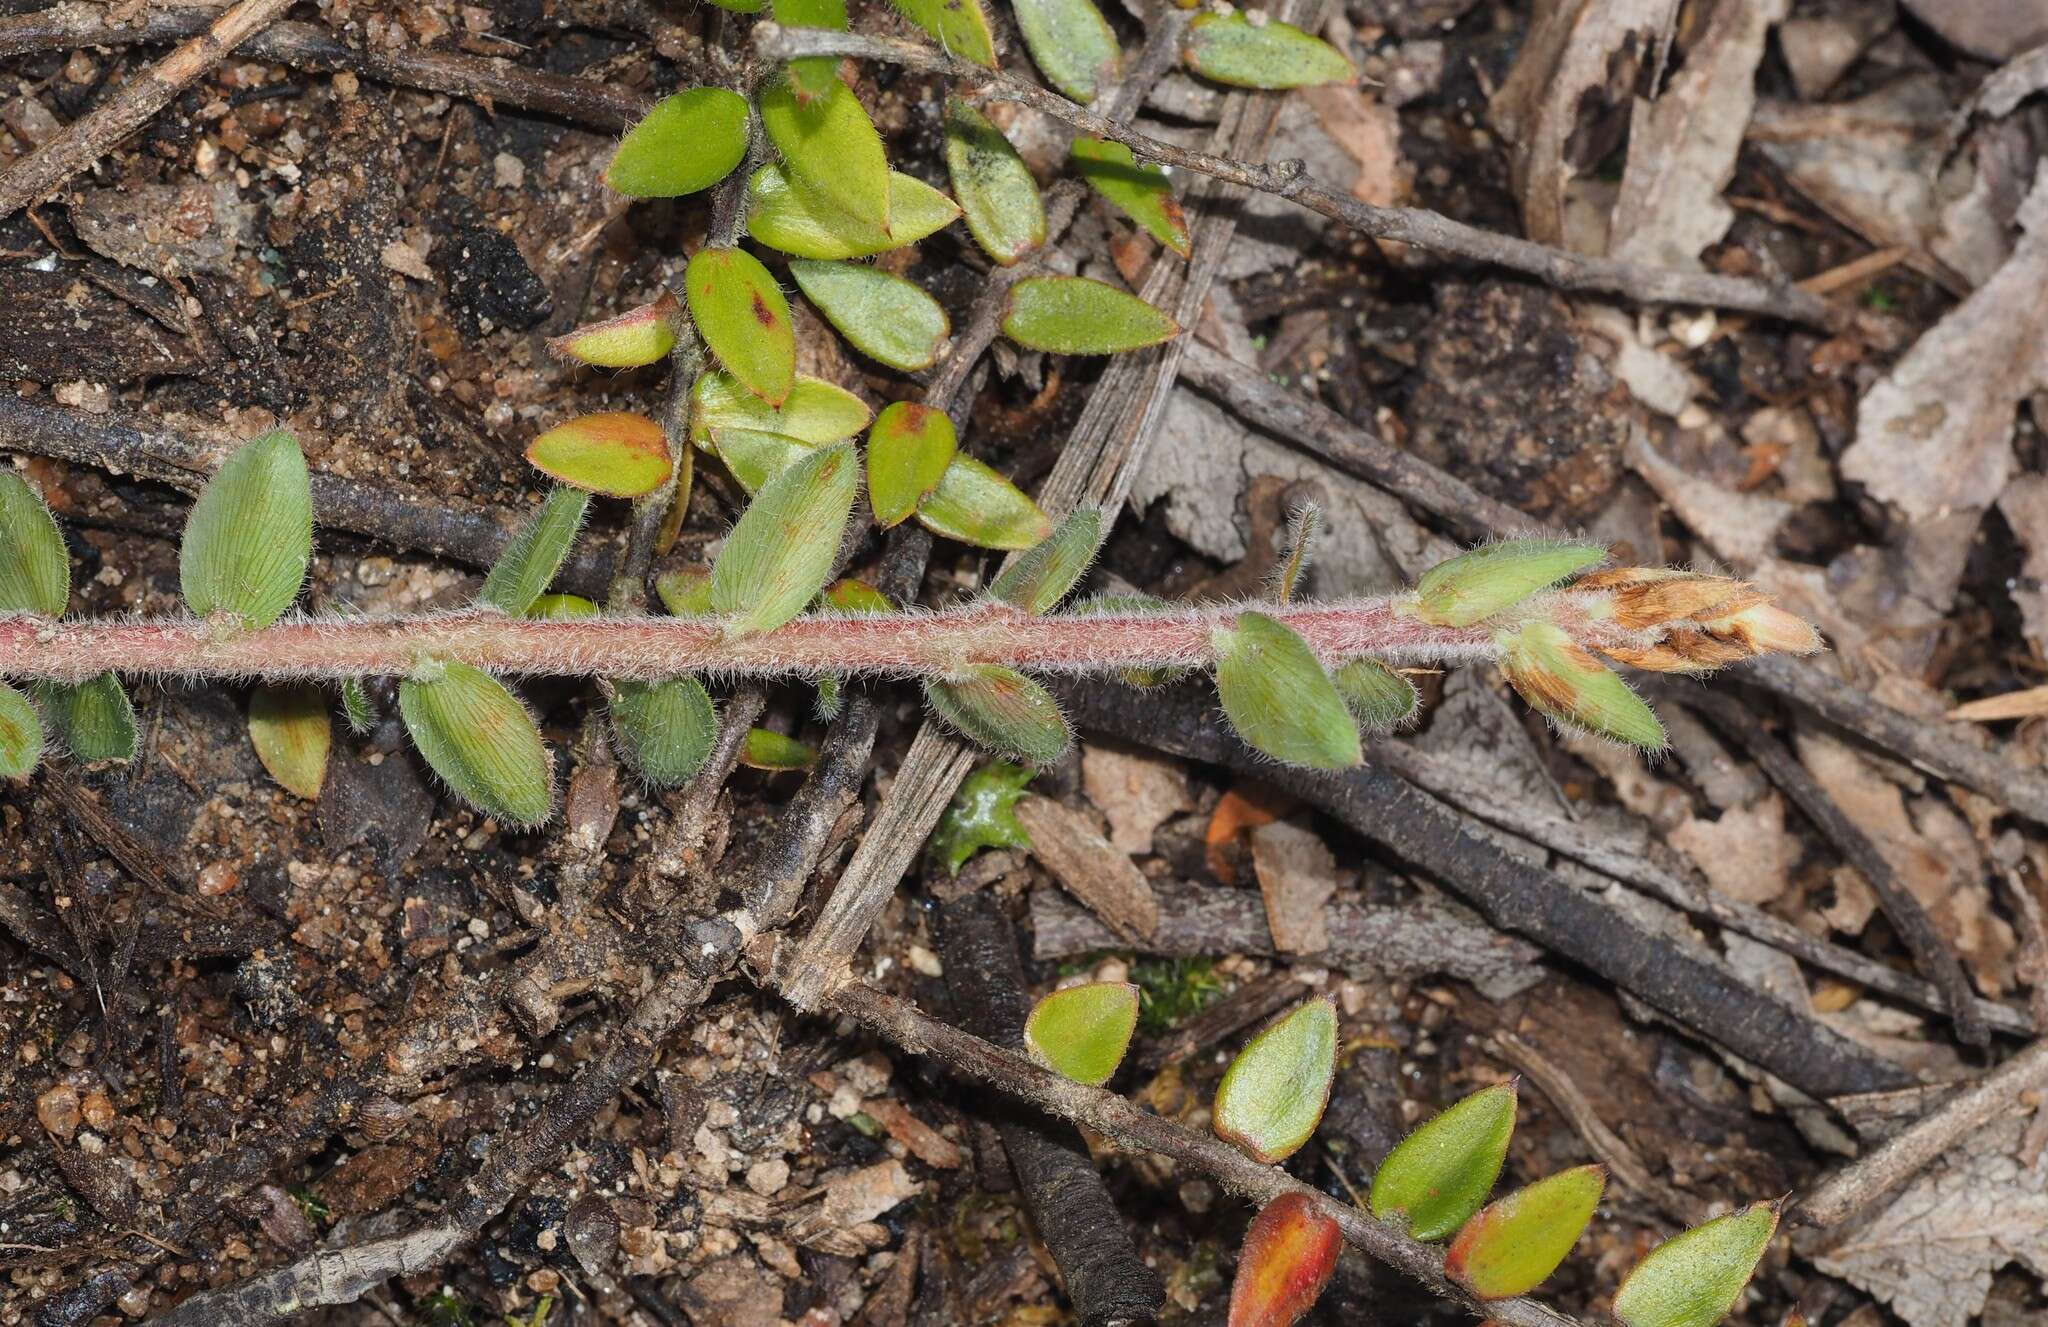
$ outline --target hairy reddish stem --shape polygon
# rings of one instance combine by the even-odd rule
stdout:
[[[726,639],[720,620],[656,617],[529,621],[480,611],[411,617],[306,619],[249,631],[191,618],[155,621],[56,621],[28,618],[0,619],[0,677],[81,680],[107,671],[190,678],[241,677],[274,680],[408,674],[435,661],[459,662],[503,673],[650,678],[690,673],[755,676],[855,673],[939,676],[984,662],[1044,672],[1089,673],[1131,668],[1205,667],[1213,662],[1211,633],[1233,624],[1243,605],[1110,613],[1079,612],[1037,617],[982,602],[952,611],[865,617],[809,616],[757,635]],[[1259,610],[1290,625],[1327,662],[1369,655],[1394,663],[1445,663],[1490,659],[1497,653],[1488,627],[1450,628],[1430,625],[1401,612],[1394,596]],[[1641,637],[1586,618],[1578,595],[1562,591],[1532,600],[1523,610],[1556,622],[1588,645],[1633,642]]]

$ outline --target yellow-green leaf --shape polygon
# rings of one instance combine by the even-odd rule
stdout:
[[[1136,1027],[1139,1009],[1139,988],[1130,982],[1092,982],[1057,990],[1036,1002],[1027,1019],[1024,1034],[1026,1046],[1035,1060],[1072,1081],[1096,1087],[1110,1080],[1122,1060]]]
[[[1104,536],[1104,519],[1102,509],[1091,505],[1075,508],[1052,534],[1022,554],[989,585],[989,596],[1036,615],[1050,611],[1065,597],[1091,566]]]
[[[669,613],[678,617],[700,617],[713,615],[710,592],[711,577],[708,570],[685,568],[662,573],[656,578],[655,587],[658,596]]]
[[[1539,591],[1602,561],[1608,552],[1601,545],[1547,540],[1517,539],[1481,546],[1428,569],[1416,583],[1414,612],[1421,620],[1439,625],[1460,627],[1472,625],[1511,609]]]
[[[887,233],[891,226],[891,193],[890,172],[879,133],[855,94],[836,75],[806,100],[790,80],[777,80],[761,93],[757,102],[763,127],[780,154],[790,175],[827,207]]]
[[[257,686],[251,693],[248,716],[249,733],[258,758],[270,775],[286,790],[309,801],[318,799],[323,785],[331,743],[331,724],[325,693],[312,683]]]
[[[586,619],[602,615],[598,605],[584,597],[569,593],[548,593],[537,596],[526,609],[524,616],[536,620],[553,620],[558,621]]]
[[[815,752],[801,741],[777,732],[756,727],[750,729],[743,740],[738,761],[746,767],[773,772],[789,771],[806,768],[816,760]]]
[[[1373,659],[1357,659],[1333,670],[1332,679],[1345,703],[1363,731],[1376,734],[1389,733],[1415,715],[1419,700],[1415,686],[1406,676]]]
[[[1302,638],[1286,625],[1262,613],[1240,612],[1233,626],[1215,629],[1212,640],[1217,662],[1215,678],[1221,704],[1233,728],[1247,744],[1283,763],[1321,769],[1353,768],[1363,762],[1358,728],[1333,680]]]
[[[0,470],[0,613],[25,613],[57,618],[63,614],[68,603],[69,561],[56,521],[36,491],[11,470]]]
[[[553,763],[530,713],[502,682],[468,664],[452,662],[431,664],[399,685],[400,714],[418,750],[433,770],[462,798],[498,820],[523,827],[538,824],[548,816],[552,805]]]
[[[793,259],[789,268],[798,286],[817,309],[855,348],[876,361],[903,372],[915,372],[934,364],[951,330],[949,319],[939,303],[914,283],[870,265],[852,262]]]
[[[888,614],[897,611],[887,596],[864,582],[850,578],[842,578],[828,586],[821,597],[824,604],[837,612],[850,616],[871,616]]]
[[[686,299],[696,328],[721,366],[743,385],[774,407],[784,405],[793,388],[795,377],[795,337],[787,301],[770,272],[745,250],[706,246],[692,256],[686,270]]]
[[[859,397],[827,381],[807,375],[797,374],[788,396],[780,406],[770,406],[727,373],[712,371],[699,376],[692,389],[691,440],[700,447],[712,451],[712,430],[733,427],[783,435],[813,445],[827,445],[853,437],[868,425],[873,413]]]
[[[587,509],[589,494],[577,488],[553,488],[537,513],[517,533],[491,567],[478,598],[512,616],[526,615],[554,578],[572,546]]]
[[[1291,1327],[1312,1309],[1333,1273],[1342,1241],[1339,1226],[1300,1191],[1287,1191],[1267,1203],[1249,1226],[1233,1282],[1227,1327]]]
[[[1012,8],[1031,57],[1048,81],[1069,98],[1084,103],[1091,102],[1103,85],[1117,77],[1121,66],[1121,52],[1114,33],[1099,9],[1089,0],[1012,0]]]
[[[971,740],[994,753],[1041,765],[1055,762],[1069,746],[1072,734],[1055,699],[1038,682],[1015,670],[1001,665],[979,664],[924,684],[927,700],[942,718]]]
[[[1167,247],[1184,257],[1191,253],[1191,239],[1182,208],[1174,196],[1166,174],[1156,165],[1137,162],[1131,150],[1121,143],[1079,136],[1071,144],[1071,156],[1078,173],[1104,198]]]
[[[713,566],[709,596],[714,613],[730,618],[728,630],[733,636],[769,631],[801,613],[828,581],[858,487],[859,469],[854,447],[844,443],[818,450],[767,482],[731,531]]]
[[[525,456],[536,469],[571,487],[614,497],[630,498],[642,496],[664,485],[674,471],[668,443],[660,426],[646,416],[629,412],[604,412],[574,418],[542,433],[529,445]]]
[[[888,175],[890,191],[890,221],[887,229],[856,218],[827,204],[809,191],[797,189],[782,166],[772,163],[759,168],[749,180],[746,223],[749,235],[766,246],[797,257],[831,260],[869,256],[910,245],[936,232],[960,215],[960,209],[946,195],[910,176],[892,170]]]
[[[867,474],[870,505],[877,523],[886,528],[899,524],[916,510],[919,501],[938,487],[957,453],[957,436],[951,420],[943,411],[910,402],[895,402],[882,409],[869,433],[867,449]]]
[[[623,760],[644,778],[657,787],[677,786],[694,776],[706,763],[717,733],[716,709],[700,681],[691,676],[648,682],[622,678],[613,682],[609,717]]]
[[[1062,354],[1097,355],[1124,352],[1158,344],[1180,333],[1177,322],[1135,295],[1090,278],[1068,276],[1028,277],[1011,288],[1010,306],[1001,329],[1011,340],[1029,348]]]
[[[1357,73],[1351,62],[1331,45],[1287,23],[1241,11],[1226,14],[1206,13],[1192,20],[1183,53],[1190,68],[1208,79],[1235,86],[1265,89],[1283,89],[1353,80]]]
[[[189,609],[199,616],[228,615],[255,629],[271,625],[293,604],[305,577],[311,554],[312,516],[308,471],[298,444],[291,432],[276,429],[244,444],[222,465],[203,490],[189,513],[180,549],[181,588]]]
[[[1327,1104],[1335,1071],[1338,1019],[1335,1007],[1327,998],[1318,997],[1302,1003],[1254,1037],[1226,1070],[1214,1100],[1212,1125],[1216,1134],[1264,1164],[1276,1163],[1299,1149],[1313,1134]]]
[[[849,28],[845,0],[772,0],[771,8],[776,22],[786,27],[807,27],[844,32]],[[830,57],[807,57],[791,61],[788,67],[789,80],[800,102],[805,103],[828,92],[832,83],[837,81],[837,59]]]
[[[681,303],[667,290],[657,299],[613,318],[581,327],[548,343],[552,353],[597,367],[628,368],[651,364],[667,356],[675,345],[682,316]]]
[[[1370,1195],[1371,1210],[1378,1219],[1404,1224],[1415,1238],[1431,1242],[1451,1235],[1482,1207],[1499,1174],[1514,1127],[1517,1095],[1513,1081],[1477,1090],[1413,1130],[1385,1159],[1375,1174]]]
[[[21,777],[32,773],[40,762],[44,741],[41,723],[28,698],[12,686],[0,682],[0,777]]]
[[[893,7],[936,39],[944,50],[957,57],[991,69],[997,64],[988,17],[979,0],[891,0]]]
[[[1465,1223],[1445,1254],[1445,1273],[1484,1300],[1527,1294],[1549,1277],[1571,1251],[1597,1208],[1605,1186],[1605,1168],[1595,1163],[1554,1174],[1493,1202]]]
[[[945,128],[945,155],[951,182],[971,234],[988,256],[1001,265],[1012,265],[1045,243],[1046,219],[1041,194],[1028,167],[1003,133],[971,104],[957,97],[948,100]]]
[[[77,684],[52,681],[38,682],[33,689],[35,700],[55,738],[77,758],[84,761],[126,761],[133,756],[138,736],[132,702],[120,681],[111,671]]]
[[[715,451],[734,478],[750,496],[757,494],[768,481],[817,450],[813,444],[785,435],[750,429],[721,427],[713,431],[712,438]]]
[[[955,455],[936,487],[917,503],[916,519],[934,533],[979,547],[1006,550],[1028,549],[1051,534],[1052,522],[1031,498],[985,464],[963,453]]]
[[[749,113],[745,99],[730,90],[704,86],[679,92],[660,100],[623,138],[606,171],[605,183],[616,192],[635,197],[658,198],[682,196],[708,188],[732,172],[744,158],[747,145]]]
[[[1656,1247],[1631,1271],[1614,1299],[1613,1314],[1625,1327],[1712,1327],[1728,1313],[1742,1293],[1776,1230],[1779,1214],[1776,1203],[1760,1202],[1687,1230]]]

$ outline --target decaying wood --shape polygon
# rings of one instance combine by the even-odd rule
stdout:
[[[1150,944],[1159,928],[1161,908],[1150,884],[1132,862],[1074,812],[1049,799],[1029,795],[1019,801],[1013,811],[1031,840],[1030,851],[1074,897],[1085,905],[1123,940],[1142,946]]]

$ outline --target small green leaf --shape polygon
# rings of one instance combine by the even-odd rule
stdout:
[[[722,427],[714,430],[712,435],[715,451],[734,478],[750,496],[757,494],[767,482],[818,450],[817,446],[783,435],[742,428]]]
[[[828,581],[859,484],[858,459],[852,446],[844,443],[818,450],[767,482],[731,531],[713,567],[709,591],[714,612],[728,618],[728,634],[735,636],[769,631],[801,613]]]
[[[717,714],[711,698],[697,678],[687,676],[650,682],[624,678],[613,682],[609,717],[622,759],[645,779],[657,787],[674,787],[692,778],[707,762],[717,733]]]
[[[1318,1209],[1313,1200],[1299,1191],[1287,1191],[1268,1202],[1249,1226],[1234,1278],[1227,1327],[1291,1327],[1313,1307],[1334,1271],[1342,1240],[1338,1223]]]
[[[767,6],[767,0],[710,0],[710,2],[720,8],[734,13],[751,15],[762,12]]]
[[[791,771],[806,768],[816,760],[816,754],[809,746],[789,736],[766,729],[751,727],[743,740],[738,759],[739,763],[749,768],[773,772]]]
[[[1115,80],[1121,69],[1121,51],[1114,33],[1098,8],[1089,0],[1012,0],[1012,8],[1029,52],[1046,79],[1067,97],[1085,104],[1093,100],[1105,82]]]
[[[1406,676],[1373,659],[1362,658],[1343,665],[1332,672],[1332,680],[1362,731],[1375,734],[1391,732],[1413,716],[1420,703],[1416,688]]]
[[[1114,1076],[1135,1030],[1139,1011],[1139,989],[1130,982],[1103,981],[1059,989],[1036,1002],[1026,1021],[1024,1036],[1027,1048],[1035,1060],[1070,1080],[1090,1086],[1100,1086]]]
[[[1030,548],[1051,534],[1053,524],[1036,503],[1005,478],[980,461],[963,453],[955,455],[936,487],[917,503],[917,519],[933,533],[978,547],[1007,550]]]
[[[1596,1210],[1605,1186],[1605,1168],[1597,1163],[1557,1173],[1495,1201],[1465,1223],[1445,1254],[1445,1273],[1483,1299],[1500,1299],[1529,1293],[1550,1276],[1570,1252]]]
[[[1038,771],[1004,761],[993,761],[981,766],[963,781],[934,830],[925,848],[933,860],[943,864],[950,876],[957,876],[962,865],[980,850],[993,847],[1030,848],[1030,837],[1014,816],[1014,807]]]
[[[1336,1008],[1328,998],[1318,997],[1302,1003],[1254,1037],[1226,1070],[1214,1100],[1212,1126],[1217,1135],[1262,1163],[1272,1164],[1294,1153],[1312,1136],[1326,1107],[1335,1071],[1338,1022]]]
[[[971,740],[991,752],[1040,765],[1055,762],[1069,746],[1072,734],[1056,701],[1043,686],[1016,670],[996,664],[977,664],[942,679],[925,682],[926,699],[943,719]]]
[[[606,171],[605,182],[614,191],[633,197],[664,198],[686,195],[708,188],[731,173],[743,160],[747,147],[749,112],[745,98],[724,88],[704,87],[678,92],[661,100],[624,136]]]
[[[1092,505],[1075,508],[1050,536],[1025,552],[995,578],[988,589],[989,596],[1033,614],[1044,614],[1058,605],[1091,566],[1104,536],[1102,510]]]
[[[1158,344],[1179,334],[1181,329],[1175,321],[1137,296],[1090,278],[1065,276],[1028,277],[1012,286],[1009,309],[1002,325],[1003,334],[1027,348],[1062,354],[1097,355],[1125,352]]]
[[[331,742],[331,725],[324,691],[310,682],[272,686],[257,686],[250,695],[248,724],[251,741],[264,768],[285,790],[308,800],[317,800],[323,785]]]
[[[943,308],[916,284],[867,264],[793,259],[789,268],[798,286],[817,309],[857,350],[880,363],[903,372],[915,372],[934,364],[950,333],[950,322]]]
[[[880,135],[855,94],[835,74],[805,100],[790,80],[777,80],[760,94],[757,102],[762,124],[795,182],[826,207],[886,233],[891,229],[892,180]]]
[[[1322,769],[1351,768],[1363,762],[1358,730],[1333,680],[1302,638],[1281,622],[1258,612],[1240,612],[1233,627],[1216,629],[1212,639],[1217,661],[1215,679],[1220,700],[1234,730],[1252,747],[1284,763]]]
[[[274,430],[244,444],[224,463],[201,492],[188,517],[180,550],[181,587],[189,609],[200,617],[221,614],[239,617],[247,628],[269,627],[292,605],[304,580],[311,555],[312,517],[308,472],[298,443],[289,431]]]
[[[478,600],[512,616],[524,616],[549,585],[567,557],[581,525],[590,495],[579,488],[553,488],[537,513],[520,529],[490,568]]]
[[[868,435],[867,474],[870,504],[877,524],[889,529],[915,512],[919,502],[938,487],[957,454],[957,438],[951,419],[942,411],[911,402],[895,402],[882,409]]]
[[[1417,583],[1414,614],[1425,622],[1452,627],[1470,626],[1515,607],[1535,593],[1606,558],[1606,549],[1599,545],[1540,540],[1511,540],[1480,547],[1428,569]]]
[[[69,563],[62,536],[51,513],[33,488],[12,470],[0,470],[0,613],[25,613],[54,618],[62,616],[68,603]]]
[[[1078,174],[1102,196],[1161,243],[1186,258],[1191,252],[1191,239],[1182,208],[1173,195],[1166,173],[1155,165],[1138,163],[1130,149],[1121,143],[1084,137],[1074,139],[1070,152]]]
[[[1373,1178],[1369,1207],[1377,1219],[1402,1223],[1415,1238],[1431,1242],[1451,1235],[1481,1207],[1499,1175],[1515,1122],[1517,1090],[1512,1080],[1477,1091],[1431,1118],[1412,1132],[1386,1157]]]
[[[855,394],[819,378],[798,374],[782,406],[770,406],[728,374],[715,371],[700,376],[692,388],[691,440],[700,447],[712,451],[712,430],[733,427],[778,434],[814,445],[828,445],[857,435],[872,419],[872,411]]]
[[[527,709],[502,682],[468,664],[451,662],[426,665],[418,675],[400,681],[399,710],[413,741],[431,768],[462,798],[500,821],[521,826],[537,825],[549,815],[553,791],[553,762]]]
[[[665,435],[659,425],[645,416],[628,412],[606,412],[577,417],[540,434],[528,447],[525,458],[538,469],[564,485],[608,496],[627,498],[644,496],[667,482],[674,470]]]
[[[826,588],[821,597],[826,606],[846,616],[870,616],[885,615],[896,611],[895,605],[883,593],[863,582],[852,578],[841,578]]]
[[[1192,20],[1183,53],[1190,68],[1208,79],[1235,86],[1274,90],[1353,80],[1357,73],[1350,61],[1331,45],[1285,22],[1239,11],[1226,14],[1205,13]]]
[[[837,31],[848,30],[848,19],[844,0],[772,0],[771,8],[776,22],[784,27],[806,27]],[[808,57],[791,61],[788,67],[789,80],[799,101],[807,105],[812,99],[826,94],[837,79],[837,59],[830,57]]]
[[[537,596],[527,608],[524,616],[530,619],[559,621],[578,620],[601,616],[599,605],[588,599],[571,593],[550,593]]]
[[[657,300],[637,307],[614,318],[580,327],[547,343],[552,353],[597,367],[628,368],[651,364],[666,357],[675,345],[683,314],[681,304],[666,290]]]
[[[0,777],[16,778],[31,774],[40,762],[44,741],[41,723],[28,698],[12,686],[0,682]]]
[[[663,573],[656,578],[655,588],[669,614],[680,617],[700,617],[713,615],[714,611],[711,605],[711,576],[708,571],[697,569],[679,569]]]
[[[1613,1315],[1626,1327],[1712,1327],[1729,1312],[1752,1276],[1777,1227],[1779,1212],[1776,1203],[1760,1202],[1687,1230],[1653,1249],[1628,1275],[1614,1300]]]
[[[686,299],[697,329],[719,364],[744,386],[772,406],[784,405],[795,381],[795,337],[787,301],[769,271],[745,250],[706,246],[692,256],[686,270]]]
[[[891,0],[892,6],[912,22],[934,37],[945,51],[961,59],[990,68],[996,67],[996,57],[988,17],[979,0]]]
[[[1505,677],[1527,703],[1553,721],[1654,752],[1665,747],[1665,731],[1651,708],[1619,676],[1550,621],[1532,621],[1494,636],[1501,650],[1500,666]]]
[[[374,728],[377,717],[377,710],[362,679],[353,677],[343,679],[339,686],[344,719],[351,731],[358,735],[365,735]]]
[[[983,250],[998,264],[1010,266],[1043,245],[1046,235],[1046,219],[1040,191],[1028,167],[1002,132],[968,102],[957,97],[948,99],[945,127],[945,155],[951,181],[970,232]]]
[[[122,683],[110,671],[78,684],[50,681],[36,683],[32,691],[45,721],[57,740],[77,758],[86,762],[130,760],[135,752],[138,735],[132,704]]]
[[[749,235],[766,246],[797,257],[825,260],[865,257],[908,246],[938,231],[960,215],[960,207],[938,190],[900,172],[889,171],[890,221],[887,229],[845,213],[795,185],[781,166],[771,163],[758,169],[749,180],[746,221]]]

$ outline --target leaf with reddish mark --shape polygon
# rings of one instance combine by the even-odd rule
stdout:
[[[658,299],[613,318],[581,327],[548,342],[549,349],[557,355],[597,367],[628,368],[651,364],[665,357],[675,347],[683,309],[672,293],[665,291]]]
[[[1161,243],[1185,258],[1191,253],[1191,240],[1185,217],[1164,172],[1156,165],[1138,162],[1129,147],[1113,141],[1082,137],[1073,141],[1069,152],[1079,175],[1107,201],[1138,224]]]
[[[1052,534],[1052,522],[1030,497],[987,465],[964,453],[955,455],[938,484],[917,503],[917,520],[936,534],[979,547],[1008,550],[1028,549]]]
[[[709,584],[712,611],[729,618],[727,633],[734,637],[772,630],[803,612],[829,580],[859,484],[858,460],[851,444],[819,449],[767,482],[731,531],[714,564]]]
[[[605,183],[614,191],[633,197],[666,199],[705,190],[735,170],[746,154],[749,113],[745,98],[725,88],[701,87],[682,91],[662,99],[626,133],[606,170]]]
[[[1647,703],[1620,677],[1554,623],[1531,621],[1511,630],[1496,631],[1495,639],[1501,651],[1500,668],[1508,681],[1529,705],[1557,723],[1624,742],[1650,752],[1662,750],[1666,740],[1663,726]]]
[[[1216,1134],[1264,1164],[1278,1162],[1298,1150],[1313,1134],[1326,1107],[1335,1071],[1338,1018],[1333,1002],[1321,996],[1302,1003],[1254,1037],[1231,1063],[1217,1089],[1211,1123]]]
[[[957,454],[957,436],[951,420],[943,411],[910,402],[896,402],[883,407],[869,433],[867,451],[868,498],[877,523],[887,529],[912,516],[919,502],[938,487]]]
[[[748,234],[760,243],[793,256],[824,260],[848,259],[873,255],[908,246],[938,231],[960,215],[960,208],[946,195],[910,175],[888,171],[890,220],[887,229],[843,212],[808,189],[798,186],[782,165],[770,163],[759,168],[748,182],[746,222]]]
[[[1385,1159],[1374,1176],[1369,1207],[1376,1218],[1405,1225],[1411,1235],[1425,1241],[1449,1237],[1481,1207],[1499,1175],[1515,1123],[1517,1088],[1513,1080],[1474,1092],[1430,1119],[1406,1136]]]
[[[1445,1273],[1484,1300],[1527,1294],[1549,1277],[1571,1251],[1597,1208],[1605,1186],[1605,1167],[1595,1164],[1559,1172],[1509,1194],[1484,1208],[1463,1225],[1445,1255]]]
[[[28,697],[10,685],[0,683],[0,777],[15,778],[31,774],[39,764],[44,742],[44,737],[40,720]]]
[[[1003,334],[1022,346],[1051,353],[1075,355],[1104,355],[1140,349],[1171,339],[1182,331],[1176,322],[1141,298],[1103,282],[1082,276],[1027,277],[1011,287],[1009,308],[1002,325]]]
[[[1777,1203],[1760,1202],[1687,1230],[1654,1248],[1628,1275],[1614,1300],[1613,1315],[1626,1327],[1713,1327],[1729,1312],[1751,1278],[1776,1229],[1780,1213]]]
[[[1227,1327],[1291,1327],[1314,1306],[1334,1271],[1342,1241],[1340,1227],[1305,1194],[1291,1190],[1267,1202],[1250,1225],[1239,1258],[1232,1289]]]
[[[1012,668],[983,663],[925,683],[926,696],[935,711],[962,734],[988,750],[1037,765],[1050,764],[1064,754],[1071,741],[1071,731],[1055,699],[1037,682]]]
[[[1126,1051],[1136,1027],[1139,1010],[1139,988],[1133,983],[1108,981],[1088,983],[1057,990],[1036,1002],[1027,1019],[1024,1034],[1026,1046],[1034,1059],[1064,1077],[1089,1086],[1099,1086],[1112,1078]]]
[[[853,578],[841,578],[826,588],[821,597],[824,604],[837,612],[850,616],[867,616],[886,615],[897,610],[886,595],[864,582]]]
[[[705,247],[692,256],[685,273],[686,301],[699,332],[719,364],[743,385],[773,407],[785,404],[795,382],[795,337],[787,301],[769,271],[751,255],[740,249]]]
[[[529,446],[525,456],[538,470],[571,487],[612,497],[633,498],[652,492],[668,481],[674,470],[667,439],[660,426],[645,416],[629,412],[604,412],[574,418],[539,435]]]
[[[995,125],[969,103],[957,97],[947,101],[945,154],[950,178],[971,235],[992,260],[1008,267],[1045,243],[1046,223],[1043,201],[1033,175],[1012,144]]]
[[[324,692],[311,682],[256,687],[249,696],[248,731],[261,764],[281,786],[303,799],[317,800],[323,786],[331,742],[331,724]]]

